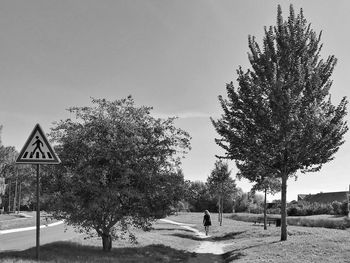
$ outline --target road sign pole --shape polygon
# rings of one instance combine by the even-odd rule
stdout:
[[[39,197],[40,193],[39,188],[40,184],[39,178],[40,164],[37,164],[37,171],[36,190],[36,202],[37,206],[36,219],[36,256],[37,260],[39,260],[40,254],[40,199]]]
[[[36,194],[36,204],[37,208],[36,219],[36,257],[39,261],[40,253],[40,191],[40,179],[39,175],[40,171],[40,164],[57,164],[61,163],[59,158],[54,151],[39,124],[36,124],[32,132],[28,138],[16,160],[16,164],[26,164],[31,163],[36,164],[37,171]]]
[[[347,195],[348,197],[348,218],[350,218],[350,183],[349,186],[349,191]]]

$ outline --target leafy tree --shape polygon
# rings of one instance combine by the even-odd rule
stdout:
[[[236,185],[234,180],[230,176],[231,172],[228,168],[228,164],[223,162],[222,160],[215,161],[215,167],[212,171],[210,175],[207,179],[207,183],[209,190],[212,194],[218,198],[219,222],[221,227],[222,223],[222,216],[224,204],[224,199],[232,199],[233,195],[236,191]]]
[[[271,174],[273,171],[258,163],[249,162],[251,163],[246,162],[246,163],[240,165],[240,171],[237,175],[239,179],[243,177],[254,183],[252,190],[253,192],[258,191],[264,191],[264,229],[267,230],[267,193],[274,194],[280,191],[281,187],[280,179],[275,177],[275,175]]]
[[[0,198],[1,203],[2,201],[2,207],[6,206],[9,213],[11,209],[11,188],[12,182],[16,182],[16,186],[14,191],[13,210],[15,210],[15,203],[17,199],[17,183],[18,173],[15,167],[15,160],[17,153],[14,147],[10,146],[4,146],[0,144],[0,178],[2,178],[0,187],[2,191],[0,191],[0,197],[2,196],[4,198]],[[7,188],[7,193],[5,192]]]
[[[243,188],[238,187],[236,193],[236,195],[234,199],[234,212],[243,212],[247,210],[248,205],[247,194],[241,189]]]
[[[248,163],[257,163],[272,175],[281,179],[281,240],[287,240],[286,207],[287,179],[299,172],[312,172],[319,171],[324,163],[331,161],[339,148],[344,142],[343,137],[348,129],[345,119],[347,101],[344,97],[337,107],[333,105],[329,94],[329,90],[332,84],[331,76],[337,61],[334,56],[329,56],[326,60],[320,59],[321,46],[321,34],[316,34],[306,20],[301,9],[297,17],[291,4],[288,19],[283,21],[281,6],[277,10],[277,26],[265,28],[265,35],[263,41],[263,49],[259,46],[254,37],[249,36],[248,40],[250,49],[249,58],[252,69],[245,71],[238,69],[238,89],[232,83],[226,84],[228,99],[219,98],[224,113],[218,121],[213,121],[216,130],[221,137],[215,142],[226,151],[225,157],[236,160],[236,164],[239,170]]]
[[[211,197],[207,184],[201,181],[186,181],[187,187],[187,188],[185,196],[185,200],[189,202],[190,206],[190,211],[198,212],[202,212],[205,210],[214,211],[216,208],[216,200]]]
[[[95,233],[102,238],[103,250],[108,251],[112,246],[112,239],[123,238],[128,232],[131,239],[135,238],[131,231],[130,226],[137,227],[146,230],[150,229],[152,221],[167,214],[169,206],[174,205],[182,198],[176,194],[183,183],[183,174],[176,172],[180,164],[180,158],[178,154],[184,155],[190,147],[189,144],[190,136],[184,131],[173,126],[174,118],[162,119],[155,119],[150,115],[151,107],[136,107],[130,95],[127,99],[108,101],[104,99],[92,99],[93,107],[73,107],[68,110],[76,116],[76,122],[70,119],[58,121],[51,131],[50,138],[57,143],[56,150],[63,164],[52,167],[55,180],[49,187],[51,195],[46,206],[51,209],[55,217],[64,219],[70,224],[91,235]]]

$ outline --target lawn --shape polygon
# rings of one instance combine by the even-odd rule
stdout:
[[[219,226],[217,222],[217,214],[212,214],[213,225],[210,230],[210,237],[204,240],[197,237],[189,230],[179,226],[159,221],[154,225],[154,230],[147,232],[137,231],[139,245],[132,244],[127,241],[115,241],[111,253],[105,253],[101,251],[101,240],[97,239],[86,240],[77,238],[70,241],[53,243],[41,247],[41,262],[191,262],[270,262],[333,262],[350,262],[350,231],[346,230],[312,227],[288,226],[288,240],[280,243],[280,228],[271,225],[267,230],[263,230],[262,225],[253,225],[255,223],[232,220],[228,214],[224,216],[223,225]],[[1,262],[34,262],[35,249],[30,249],[25,251],[0,253]],[[203,213],[182,213],[177,216],[173,215],[166,219],[190,224],[194,228],[203,231],[202,222]],[[221,256],[208,253],[195,253],[204,241],[213,246],[219,244],[223,245],[224,252]]]
[[[36,224],[36,212],[25,212],[25,214],[29,217],[25,217],[20,214],[13,213],[9,214],[0,214],[0,230],[19,228],[31,226],[35,226]],[[41,224],[47,224],[58,221],[49,217],[45,212],[41,212],[40,216],[40,220]]]

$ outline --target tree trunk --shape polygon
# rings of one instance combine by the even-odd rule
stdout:
[[[264,230],[267,230],[267,199],[266,201],[267,197],[267,188],[265,188],[264,205]]]
[[[112,247],[112,239],[110,234],[109,233],[107,234],[102,234],[103,252],[104,251],[110,251]]]
[[[222,216],[223,206],[222,208],[223,198],[221,194],[219,201],[219,225],[222,226]]]
[[[287,217],[286,204],[287,186],[287,182],[288,176],[285,172],[282,176],[281,203],[281,241],[286,241],[287,239]]]
[[[218,221],[220,225],[220,220],[221,206],[221,196],[219,193],[218,202]]]
[[[224,203],[224,199],[222,196],[221,201],[221,216],[220,227],[222,225],[223,217],[223,213]]]

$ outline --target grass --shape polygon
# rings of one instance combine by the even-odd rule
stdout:
[[[160,244],[158,245],[152,245],[141,247],[120,248],[116,248],[107,253],[103,252],[100,248],[93,246],[83,246],[77,243],[69,242],[55,242],[41,247],[40,252],[40,261],[43,262],[100,262],[151,262],[178,262],[186,262],[193,255],[190,253],[178,250]],[[36,262],[35,257],[35,248],[34,248],[20,252],[9,252],[1,253],[1,262]]]
[[[263,230],[262,225],[255,225],[251,222],[247,222],[232,220],[229,214],[224,215],[223,226],[218,225],[217,214],[212,214],[212,226],[210,230],[211,237],[204,241],[224,244],[224,255],[200,254],[194,252],[203,241],[194,236],[191,231],[172,224],[157,222],[154,226],[154,230],[145,233],[141,231],[137,232],[139,244],[135,245],[125,241],[114,242],[112,251],[108,253],[101,252],[101,240],[97,238],[90,240],[78,238],[65,242],[58,242],[46,245],[41,247],[41,262],[177,262],[199,262],[203,263],[220,262],[303,262],[307,263],[316,262],[324,263],[329,262],[349,262],[350,254],[350,230],[344,230],[313,227],[288,226],[288,241],[280,242],[280,228],[271,225],[267,230]],[[34,262],[35,248],[24,251],[11,251],[0,253],[0,262]],[[177,216],[171,216],[167,218],[174,221],[192,224],[194,228],[203,231],[202,221],[203,213],[181,213]]]
[[[25,217],[18,214],[13,213],[9,214],[1,214],[0,217],[0,230],[4,230],[9,229],[26,227],[31,226],[35,226],[36,224],[36,212],[25,212],[26,216],[27,215],[31,217]],[[58,221],[49,217],[49,215],[44,212],[40,212],[40,224],[43,225],[52,223]]]
[[[331,215],[315,215],[311,216],[287,216],[287,224],[296,226],[315,227],[320,227],[338,229],[343,229],[350,228],[350,221],[347,217],[343,217]],[[263,215],[261,214],[237,213],[234,213],[231,218],[235,220],[249,222],[255,222],[258,217],[263,217]],[[276,218],[280,218],[280,215],[268,215],[268,217]]]

